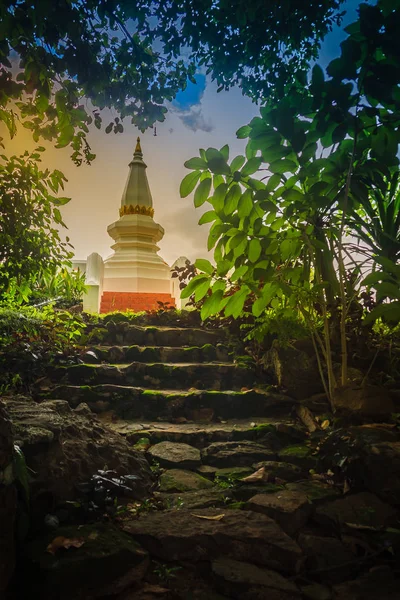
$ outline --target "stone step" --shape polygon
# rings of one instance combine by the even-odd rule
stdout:
[[[255,376],[252,370],[228,363],[148,363],[132,362],[131,364],[111,365],[81,364],[58,367],[52,370],[50,376],[52,381],[75,385],[95,385],[112,383],[118,385],[147,387],[155,389],[186,389],[191,388],[215,390],[239,390],[243,387],[253,387]]]
[[[95,346],[89,347],[83,357],[84,362],[94,364],[103,362],[115,364],[129,363],[134,361],[138,362],[153,363],[157,362],[166,363],[192,363],[217,361],[220,362],[230,362],[229,348],[225,345],[219,344],[216,345],[206,344],[202,346],[182,347],[160,346],[140,346],[136,345],[128,346]]]
[[[210,331],[200,328],[171,327],[143,326],[134,325],[128,322],[117,322],[109,321],[102,326],[88,327],[87,331],[88,343],[92,344],[115,345],[165,346],[177,347],[188,346],[202,346],[206,344],[216,345],[226,338],[224,330]]]
[[[59,385],[51,388],[43,382],[42,388],[37,390],[36,397],[44,399],[66,399],[73,408],[84,402],[96,413],[111,411],[117,416],[125,419],[172,420],[183,418],[190,420],[241,419],[260,417],[267,418],[277,415],[288,414],[295,401],[291,398],[284,395],[257,389],[245,391],[179,390],[145,389],[141,387],[124,386],[108,384],[85,386]]]
[[[253,417],[246,419],[233,419],[221,422],[197,422],[173,423],[166,421],[147,421],[143,420],[129,421],[114,418],[110,413],[103,413],[100,417],[101,422],[111,428],[114,432],[124,436],[129,443],[143,445],[148,444],[153,445],[163,441],[168,441],[188,444],[197,448],[202,448],[214,442],[223,442],[248,440],[252,441],[262,439],[266,434],[271,433],[288,443],[294,443],[304,439],[304,432],[292,426],[291,420],[287,418],[271,418],[267,420],[260,417]]]

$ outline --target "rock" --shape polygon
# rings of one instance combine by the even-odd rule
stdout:
[[[351,574],[345,566],[341,570],[339,567],[352,561],[356,558],[349,548],[344,545],[339,539],[331,537],[326,537],[318,536],[306,533],[300,533],[297,539],[298,543],[305,553],[307,557],[305,565],[308,570],[313,571],[327,569],[327,572],[323,575],[324,581],[330,581],[337,580],[338,576],[342,579]],[[333,566],[338,568],[334,570],[330,570]]]
[[[161,492],[183,492],[196,490],[209,489],[213,487],[213,484],[207,479],[197,474],[190,471],[175,469],[171,469],[162,474],[159,481]]]
[[[372,445],[364,448],[365,482],[366,487],[372,492],[378,495],[384,500],[399,507],[400,503],[400,441],[395,443],[389,442],[385,442]]]
[[[38,404],[30,398],[7,398],[6,405],[13,423],[16,441],[21,445],[30,471],[31,494],[33,501],[38,492],[50,494],[56,501],[76,498],[75,484],[87,482],[97,471],[106,467],[122,475],[135,475],[137,479],[133,496],[139,499],[148,493],[153,481],[153,476],[146,460],[142,455],[131,448],[123,438],[101,424],[94,415],[78,414],[70,409],[66,401],[48,401]]]
[[[161,494],[161,499],[163,500],[164,504],[167,509],[185,509],[190,510],[202,508],[218,507],[222,507],[226,506],[226,502],[232,498],[231,490],[213,489],[201,490],[179,493],[168,494],[164,493]]]
[[[250,467],[226,467],[228,468],[217,469],[215,472],[215,477],[222,481],[239,481],[243,478],[253,473],[253,469]]]
[[[227,467],[246,466],[250,466],[255,462],[263,460],[274,460],[277,456],[263,445],[252,442],[242,441],[233,441],[231,442],[218,442],[214,443],[202,450],[202,458],[204,463],[222,468]]]
[[[29,543],[25,547],[25,566],[30,577],[21,577],[20,597],[37,597],[50,600],[56,598],[60,600],[87,600],[87,598],[97,598],[116,594],[141,581],[148,567],[149,561],[147,552],[129,536],[110,524],[104,523],[98,523],[90,525],[65,527],[59,529],[56,534],[51,534]],[[57,548],[55,538],[77,539],[84,542],[80,547],[54,549],[52,554],[47,549],[53,542],[53,547]]]
[[[274,478],[278,478],[285,481],[292,482],[301,479],[304,475],[305,470],[300,468],[299,466],[284,462],[272,461],[262,461],[253,465],[254,469],[258,469],[264,467],[269,475],[269,480],[271,483]]]
[[[348,386],[340,388],[335,391],[334,404],[336,408],[346,412],[355,413],[365,416],[373,417],[378,416],[388,415],[394,412],[395,408],[389,392],[386,388],[370,384],[364,385],[357,383],[350,383]]]
[[[335,525],[342,528],[347,524],[365,526],[378,529],[381,529],[391,524],[398,514],[392,507],[384,503],[376,496],[368,492],[360,492],[360,493],[349,495],[317,507],[315,517],[320,524]]]
[[[266,358],[266,365],[272,372],[278,385],[286,390],[288,395],[298,400],[302,400],[315,394],[323,392],[323,387],[314,350],[310,340],[298,340],[292,345],[283,346],[275,339]]]
[[[74,412],[78,414],[90,416],[93,414],[91,409],[90,408],[87,403],[83,402],[81,402],[74,410]]]
[[[15,526],[17,506],[17,492],[14,484],[13,463],[13,440],[12,425],[4,403],[0,401],[0,521],[1,525],[0,530],[0,596],[4,593],[13,574],[15,566]]]
[[[244,599],[248,600],[255,599],[268,598],[268,600],[298,600],[300,593],[296,585],[286,579],[281,575],[274,571],[263,569],[256,565],[227,558],[219,558],[212,562],[212,570],[217,579],[217,589],[233,598],[240,600]]]
[[[309,585],[301,586],[301,591],[305,600],[332,600],[332,593],[330,589],[323,585],[315,583]]]
[[[393,573],[388,567],[383,566],[376,568],[354,580],[343,583],[334,587],[334,596],[335,600],[398,600],[400,597],[398,580]]]
[[[195,469],[201,464],[200,451],[196,448],[187,444],[165,441],[152,446],[147,453],[150,458],[160,463],[160,466],[168,468],[185,469]]]
[[[215,475],[215,474],[218,469],[209,465],[200,465],[196,470],[199,474],[205,477],[213,479]]]
[[[330,499],[335,499],[343,493],[339,489],[331,485],[325,483],[314,481],[303,481],[299,482],[286,484],[285,488],[292,491],[304,493],[307,497],[309,501],[315,504],[326,501]]]
[[[298,444],[294,445],[288,446],[279,452],[278,456],[280,461],[294,464],[304,469],[308,470],[317,466],[318,462],[318,458],[312,454],[312,449],[307,446]]]
[[[285,488],[283,486],[271,483],[258,484],[258,485],[245,484],[241,485],[238,481],[238,487],[234,487],[232,490],[235,500],[243,502],[246,502],[256,495],[260,494],[264,495],[265,494],[276,493],[281,491]]]
[[[375,423],[335,430],[321,445],[320,455],[327,457],[324,461],[324,471],[332,467],[332,456],[346,457],[344,468],[346,476],[353,481],[353,486],[357,488],[365,488],[377,495],[383,500],[394,505],[400,505],[400,432],[395,426],[381,423]]]
[[[118,600],[178,600],[178,596],[169,590],[169,589],[162,586],[145,583],[140,589],[131,590],[118,597]]]
[[[311,513],[312,506],[305,494],[287,490],[283,490],[275,493],[265,494],[259,494],[251,498],[246,505],[247,509],[267,515],[276,521],[288,535],[294,535],[299,529],[305,525]]]
[[[138,520],[124,523],[123,528],[137,539],[152,555],[162,560],[175,561],[201,561],[214,559],[222,556],[266,566],[284,572],[295,572],[302,557],[302,553],[298,545],[269,517],[249,511],[221,509],[200,509],[194,514],[189,510],[172,511],[168,513],[168,519],[163,513],[149,513]],[[218,520],[207,519],[203,517],[219,517],[225,515]]]

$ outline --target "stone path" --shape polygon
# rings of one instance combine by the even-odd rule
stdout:
[[[290,417],[295,399],[268,390],[266,382],[260,381],[253,370],[234,363],[230,342],[223,333],[196,328],[170,327],[145,327],[109,321],[104,327],[94,329],[82,364],[59,367],[40,383],[39,398],[67,400],[71,407],[79,410],[85,402],[104,425],[123,437],[148,460],[157,477],[152,497],[134,516],[124,516],[119,522],[123,534],[140,544],[142,555],[132,551],[132,572],[123,590],[120,571],[113,593],[107,586],[108,596],[124,600],[180,599],[219,600],[230,598],[243,600],[359,600],[397,598],[395,570],[388,568],[387,554],[400,552],[399,497],[379,497],[384,486],[366,490],[356,486],[344,495],[343,481],[335,480],[335,474],[326,475],[322,457],[310,443],[307,431]],[[400,438],[397,431],[390,448],[398,462],[400,457]],[[104,597],[101,592],[90,590],[84,598]],[[68,589],[69,597],[80,597],[76,590]]]

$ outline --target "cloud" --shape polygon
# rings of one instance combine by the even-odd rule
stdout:
[[[197,131],[212,132],[215,128],[211,121],[205,118],[201,106],[201,102],[206,86],[206,77],[202,74],[196,74],[196,84],[189,82],[185,90],[178,93],[172,104],[172,110],[187,128],[195,132]]]
[[[178,113],[178,115],[184,125],[191,130],[195,132],[199,130],[206,132],[214,131],[215,127],[210,120],[206,120],[202,112],[201,108],[193,107],[190,111]]]

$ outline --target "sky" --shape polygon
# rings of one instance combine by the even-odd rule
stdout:
[[[164,238],[159,242],[160,254],[170,266],[178,257],[185,256],[193,261],[197,258],[207,256],[208,225],[199,226],[198,221],[207,205],[201,210],[194,208],[191,196],[182,200],[179,195],[179,184],[188,171],[183,165],[186,160],[199,154],[199,148],[220,148],[227,143],[230,148],[230,159],[239,154],[244,154],[245,140],[236,139],[235,131],[258,114],[258,107],[238,89],[216,93],[217,86],[202,74],[197,74],[197,86],[189,83],[186,90],[180,93],[169,107],[165,122],[156,124],[156,137],[151,129],[142,134],[125,120],[123,134],[106,134],[95,129],[89,134],[89,143],[98,158],[90,165],[75,166],[70,159],[71,152],[67,149],[55,149],[47,144],[42,166],[63,171],[68,180],[63,195],[71,197],[71,202],[62,209],[63,218],[68,227],[68,234],[75,249],[75,259],[85,259],[91,252],[98,252],[104,259],[112,253],[110,246],[112,241],[107,232],[107,226],[119,218],[120,201],[128,174],[128,165],[131,159],[138,135],[140,135],[144,159],[148,167],[147,174],[152,194],[155,212],[154,219],[165,228]],[[340,28],[336,27],[325,39],[321,48],[318,63],[325,67],[339,52],[339,44],[346,36],[342,28],[356,19],[359,0],[348,0],[344,5],[346,14]],[[27,137],[26,129],[20,128],[21,132],[11,142],[6,139],[6,134],[0,131],[4,138],[7,153],[18,154],[26,149],[33,149],[36,144]],[[106,124],[117,115],[111,112],[103,117]]]

